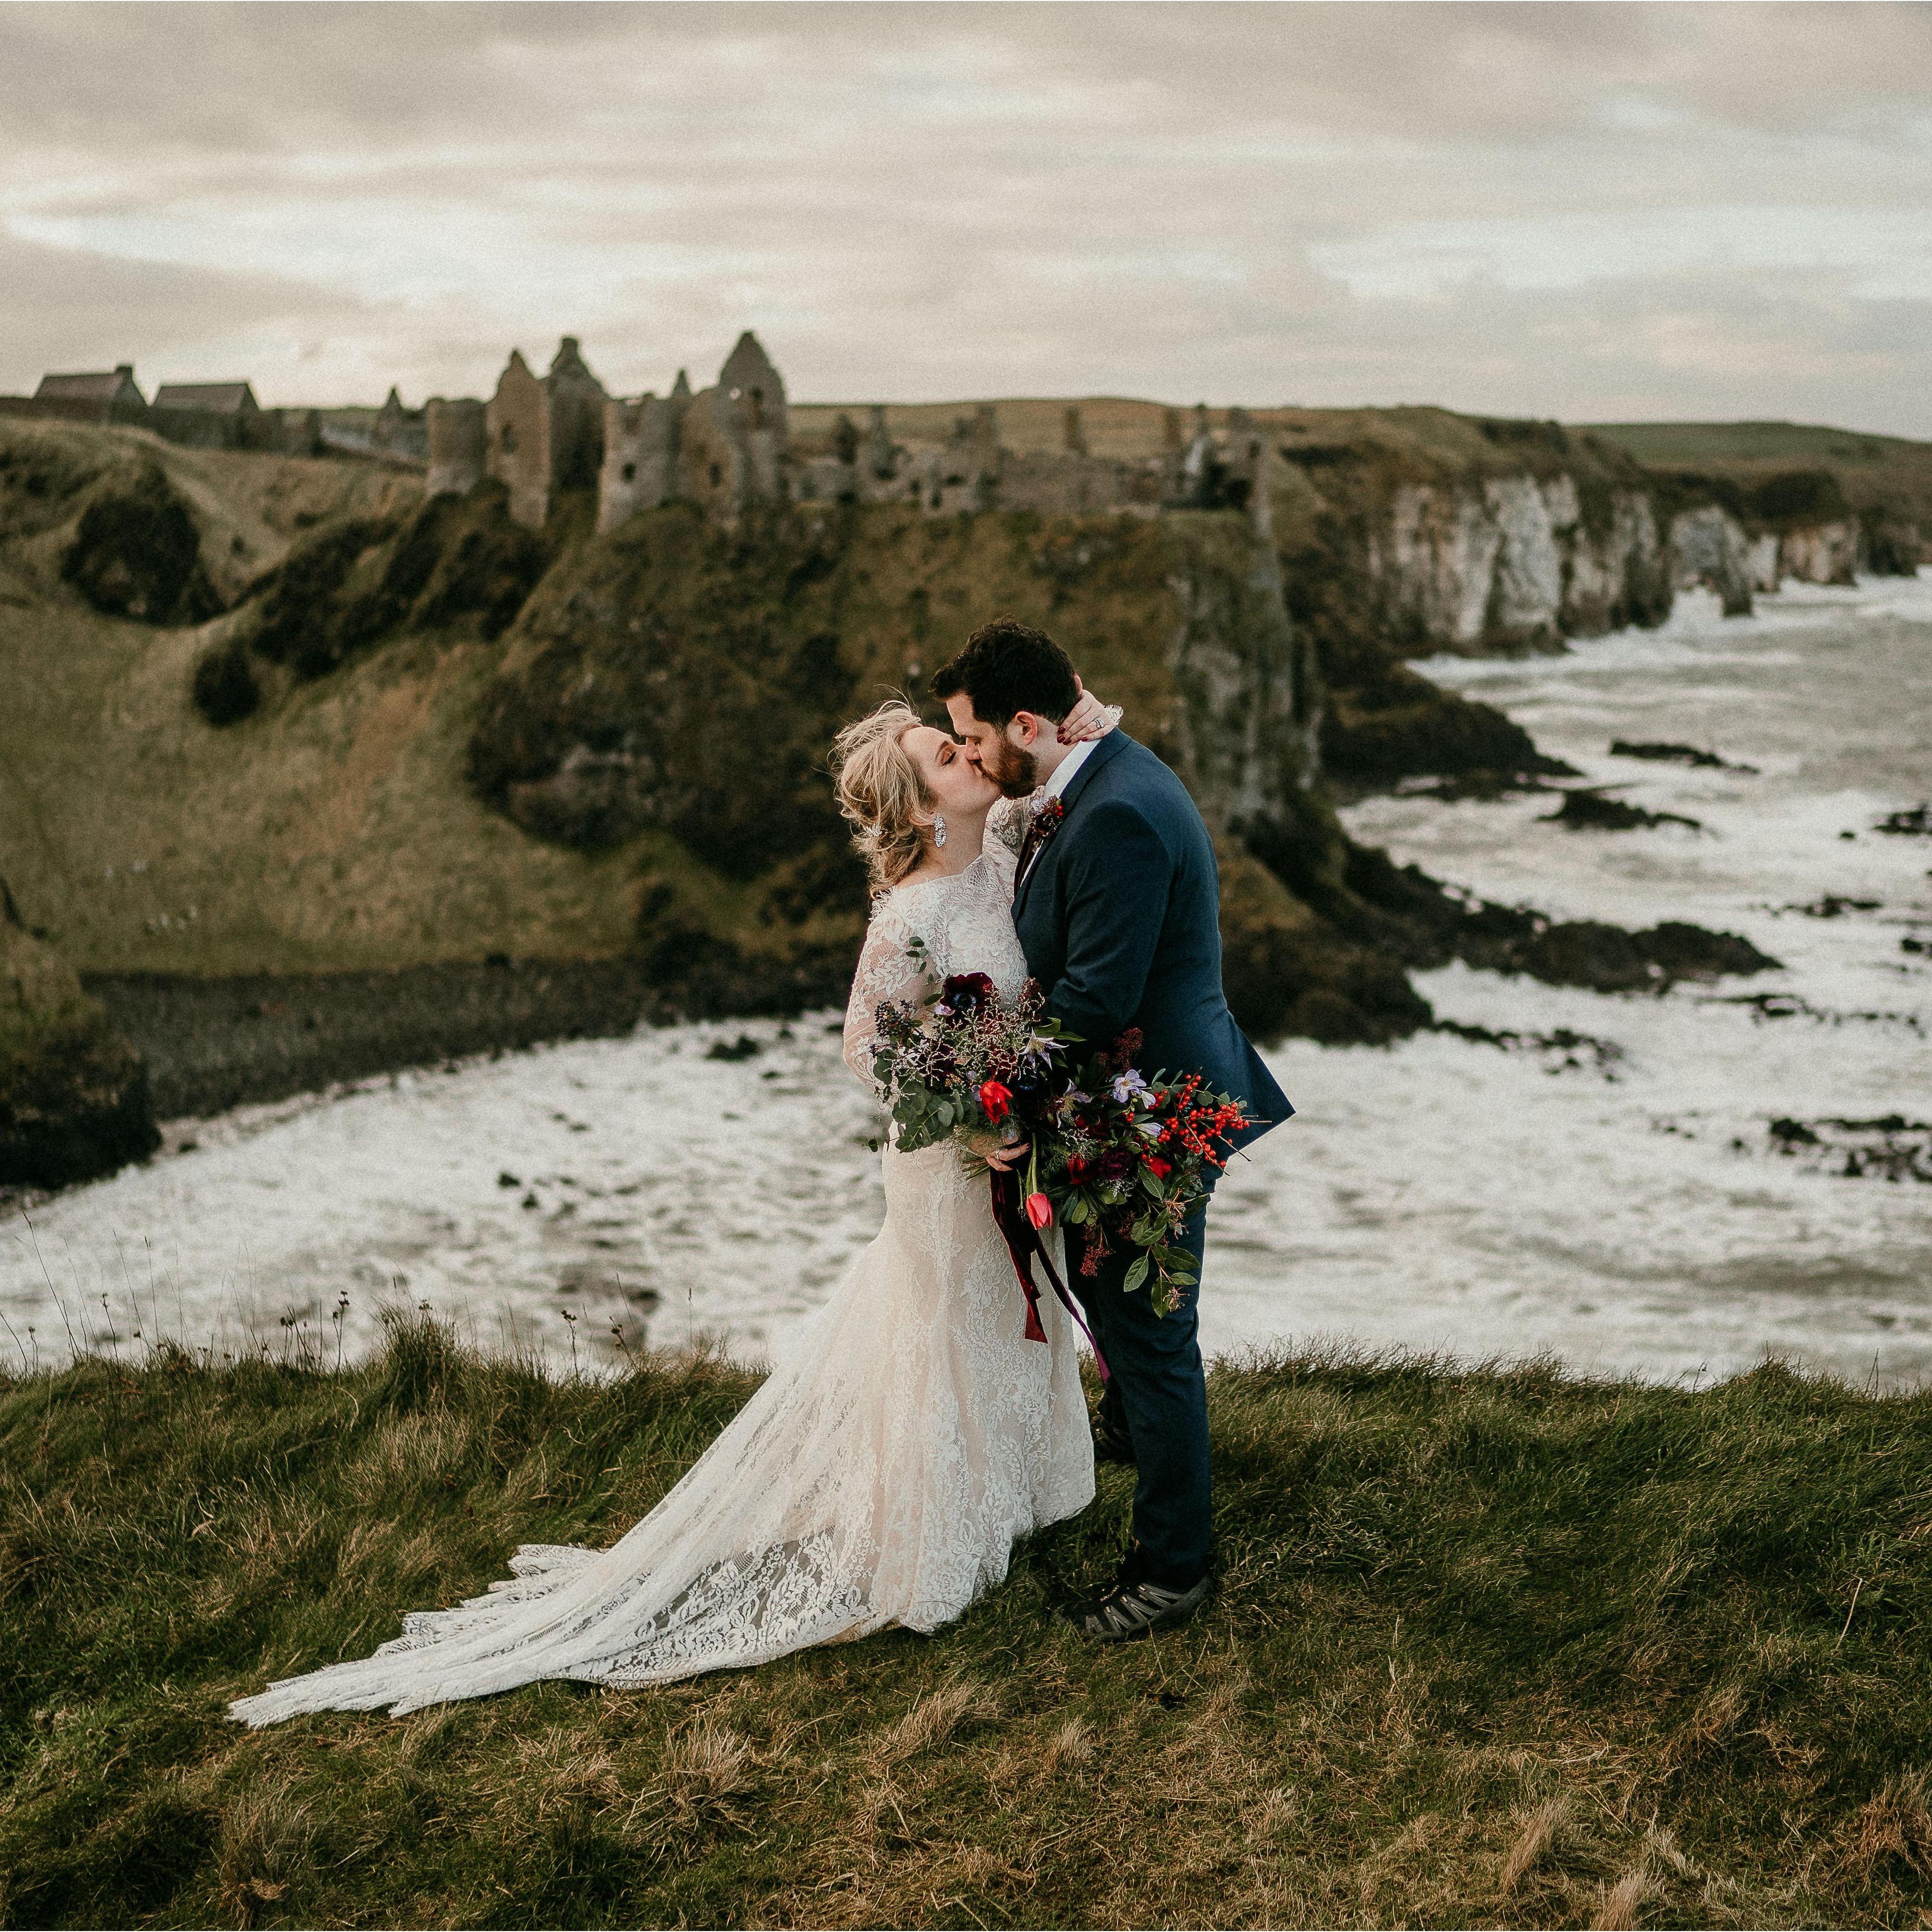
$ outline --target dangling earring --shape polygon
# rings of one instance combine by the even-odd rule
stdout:
[[[934,823],[934,842],[935,848],[943,848],[946,842],[947,835],[946,824],[943,814],[936,814]]]

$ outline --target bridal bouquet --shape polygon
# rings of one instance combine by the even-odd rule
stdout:
[[[1141,1048],[1141,1035],[1131,1030],[1058,1096],[1052,1132],[1035,1138],[1030,1185],[1064,1224],[1088,1228],[1081,1272],[1091,1276],[1116,1243],[1126,1242],[1142,1251],[1127,1270],[1122,1286],[1130,1293],[1147,1286],[1154,1312],[1165,1316],[1198,1280],[1194,1257],[1176,1243],[1181,1228],[1208,1192],[1211,1170],[1224,1167],[1233,1138],[1252,1122],[1240,1103],[1208,1088],[1200,1075],[1148,1079],[1130,1064]]]
[[[1238,1102],[1207,1088],[1199,1075],[1148,1078],[1132,1065],[1142,1037],[1131,1030],[1076,1078],[1065,1058],[1072,1040],[1044,1016],[1041,990],[1030,980],[1016,999],[1004,998],[984,974],[948,976],[935,997],[880,1006],[875,1016],[873,1072],[889,1096],[898,1150],[908,1154],[953,1138],[980,1166],[986,1140],[1030,1142],[1024,1189],[1014,1172],[990,1170],[994,1210],[1028,1302],[1028,1336],[1042,1341],[1031,1262],[1039,1260],[1060,1300],[1086,1328],[1040,1236],[1053,1222],[1088,1228],[1081,1270],[1090,1277],[1118,1244],[1141,1250],[1124,1279],[1127,1292],[1148,1288],[1154,1311],[1165,1316],[1198,1280],[1193,1258],[1176,1240],[1249,1118]]]
[[[1018,1142],[1050,1121],[1054,1100],[1068,1082],[1055,1061],[1064,1052],[1057,1024],[1044,1019],[1040,988],[1030,980],[1016,999],[1003,998],[987,975],[976,973],[945,978],[938,994],[919,1003],[890,1002],[877,1009],[873,1052],[874,1076],[890,1096],[899,1151],[910,1153],[955,1137],[970,1154],[974,1140]]]

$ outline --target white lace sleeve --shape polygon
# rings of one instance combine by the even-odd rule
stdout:
[[[886,1096],[872,1072],[872,1046],[876,1034],[875,1016],[879,1006],[889,1001],[916,1001],[928,988],[928,970],[914,952],[916,932],[891,895],[876,903],[855,975],[845,1019],[843,1054],[852,1072],[883,1100]]]
[[[1030,818],[1030,799],[1003,797],[995,801],[988,812],[985,833],[989,844],[994,841],[1017,856]]]

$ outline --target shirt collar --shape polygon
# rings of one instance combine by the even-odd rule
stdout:
[[[1044,796],[1060,797],[1100,740],[1088,739],[1074,748],[1067,757],[1063,759],[1042,787]]]

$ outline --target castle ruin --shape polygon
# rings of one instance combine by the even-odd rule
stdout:
[[[535,528],[548,521],[560,491],[596,486],[598,531],[615,530],[636,514],[677,500],[693,503],[716,522],[734,524],[757,504],[902,504],[934,517],[1003,508],[1057,515],[1244,506],[1266,519],[1268,440],[1242,411],[1230,412],[1224,434],[1216,436],[1203,406],[1188,426],[1180,411],[1168,411],[1163,452],[1136,462],[1093,454],[1079,406],[1064,409],[1058,450],[1015,451],[1003,444],[996,407],[981,404],[940,437],[893,437],[884,406],[872,406],[864,428],[841,413],[829,438],[794,446],[784,380],[753,332],[740,335],[711,386],[694,392],[684,370],[665,396],[610,397],[584,362],[577,338],[565,337],[548,374],[539,378],[514,350],[489,402],[432,398],[425,410],[429,493],[463,494],[488,476],[506,486],[512,515]]]

